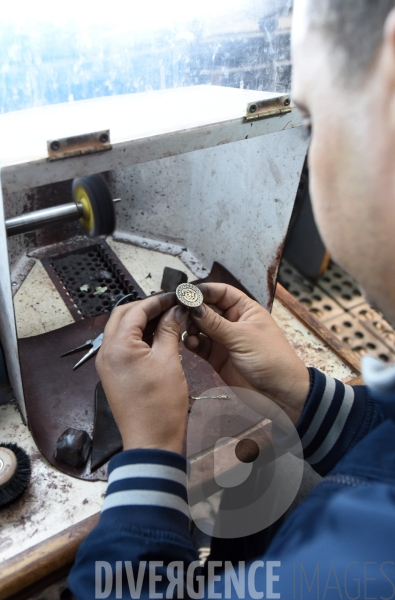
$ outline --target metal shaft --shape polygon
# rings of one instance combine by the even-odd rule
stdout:
[[[82,204],[72,202],[70,203],[35,211],[11,218],[5,221],[6,229],[8,237],[33,231],[45,226],[60,223],[76,220],[83,216],[83,208]]]

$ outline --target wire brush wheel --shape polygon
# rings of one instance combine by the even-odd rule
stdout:
[[[30,459],[26,452],[16,444],[10,443],[4,443],[0,442],[0,508],[5,507],[18,498],[25,490],[29,484],[31,473],[31,466]]]

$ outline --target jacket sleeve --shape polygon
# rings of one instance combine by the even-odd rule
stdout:
[[[372,430],[385,419],[382,409],[365,386],[352,387],[322,373],[314,368],[310,368],[310,392],[300,419],[296,426],[302,443],[305,459],[320,475],[324,476],[331,471],[345,454],[350,450]]]
[[[190,564],[196,569],[198,558],[192,543],[189,531],[189,514],[186,485],[186,460],[183,456],[170,452],[153,449],[137,449],[122,452],[110,461],[108,487],[99,523],[81,545],[69,577],[69,587],[78,600],[85,600],[89,598],[149,598],[169,589],[168,573],[174,582],[172,597],[188,597],[184,590],[185,580],[181,581],[179,573],[186,573]],[[155,585],[155,589],[150,589],[150,585]]]

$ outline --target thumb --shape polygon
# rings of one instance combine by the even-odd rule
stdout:
[[[153,350],[159,347],[161,352],[178,352],[178,347],[181,330],[185,327],[188,315],[188,308],[181,306],[176,306],[167,311],[160,320],[154,334],[154,338],[152,346]]]
[[[213,340],[217,341],[227,347],[234,341],[234,333],[231,322],[224,318],[206,305],[202,303],[201,307],[190,309],[190,316],[199,329],[203,333]]]

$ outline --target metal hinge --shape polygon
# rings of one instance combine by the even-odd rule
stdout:
[[[288,113],[292,111],[291,100],[290,95],[283,95],[277,97],[249,103],[247,108],[246,121],[261,119]]]
[[[110,130],[104,130],[102,131],[59,139],[47,141],[48,155],[48,160],[51,161],[94,153],[111,150],[112,146],[110,142]]]

